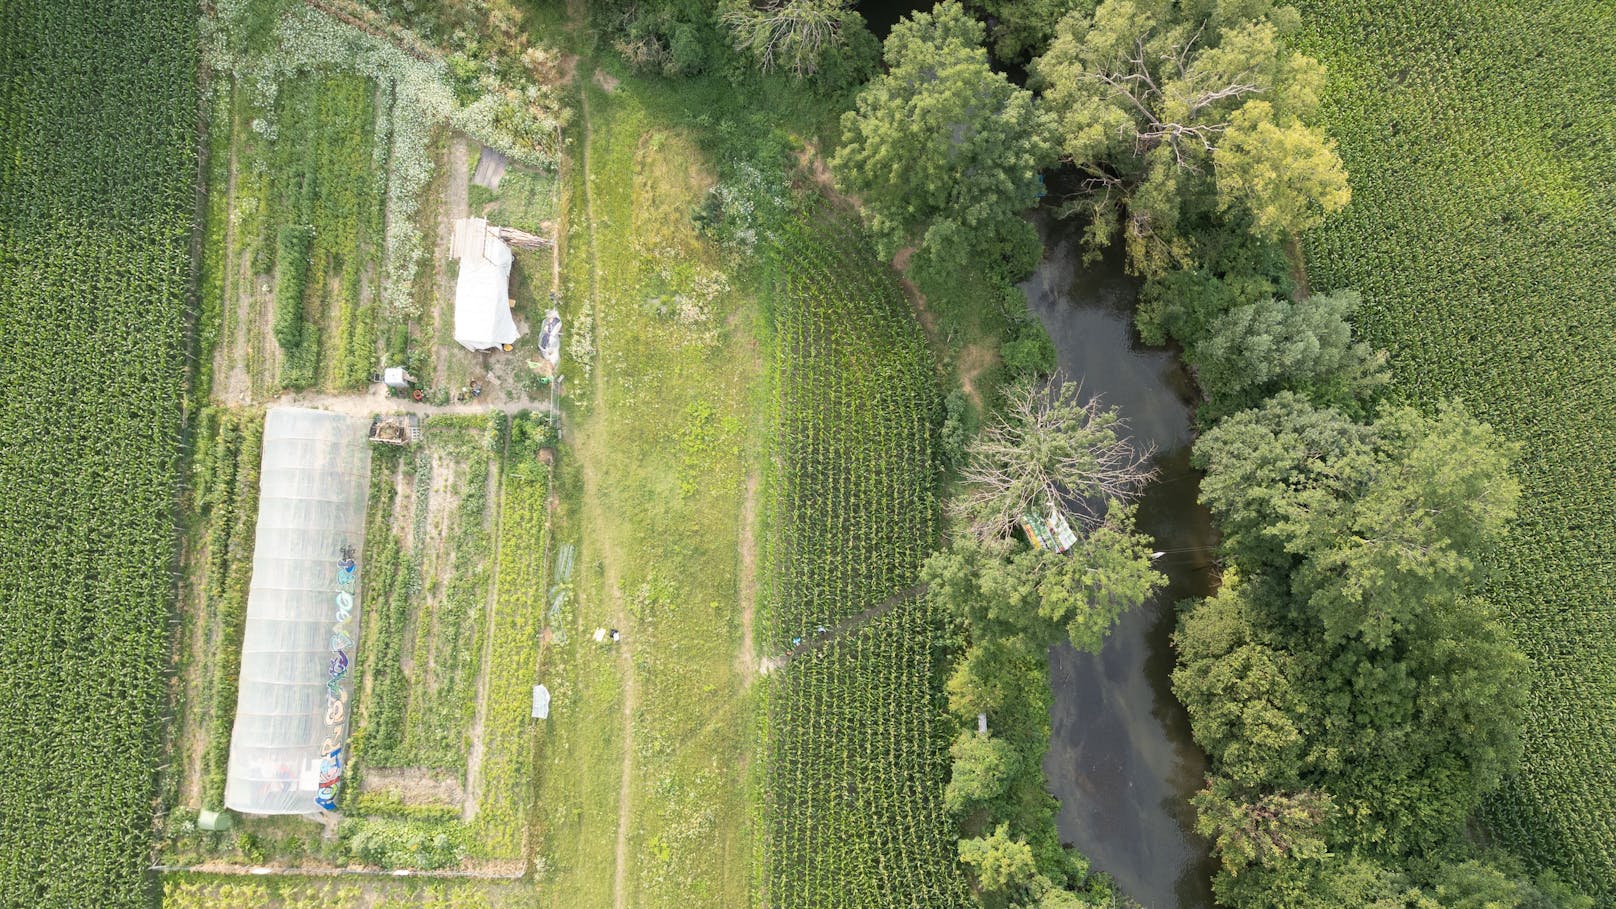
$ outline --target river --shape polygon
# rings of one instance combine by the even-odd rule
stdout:
[[[1124,617],[1098,654],[1079,653],[1066,644],[1051,650],[1052,740],[1043,766],[1060,807],[1057,821],[1060,835],[1147,909],[1211,909],[1210,878],[1215,866],[1205,841],[1193,833],[1193,815],[1186,801],[1202,785],[1207,759],[1191,739],[1186,713],[1172,693],[1174,602],[1210,593],[1216,584],[1210,516],[1197,502],[1199,475],[1189,467],[1192,386],[1174,351],[1141,347],[1131,329],[1138,284],[1125,274],[1119,249],[1089,267],[1082,265],[1078,241],[1081,225],[1041,217],[1047,255],[1035,274],[1021,285],[1030,306],[1050,332],[1064,377],[1119,409],[1136,441],[1156,448],[1158,476],[1140,500],[1139,524],[1165,553],[1157,560],[1169,583],[1157,597]]]

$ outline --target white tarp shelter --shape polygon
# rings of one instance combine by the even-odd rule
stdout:
[[[455,301],[455,340],[469,350],[476,351],[498,348],[515,342],[520,334],[510,311],[509,280],[513,259],[511,248],[489,228],[486,219],[472,218],[455,221],[453,254],[460,262]]]
[[[226,808],[248,814],[307,814],[334,808],[345,759],[345,737],[353,687],[350,680],[359,625],[360,552],[364,536],[370,454],[366,420],[315,410],[278,406],[268,411],[264,430],[256,536],[242,648],[237,709],[230,748],[225,797]]]

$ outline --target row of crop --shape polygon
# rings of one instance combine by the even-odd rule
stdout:
[[[377,446],[372,458],[366,534],[366,581],[362,590],[361,616],[364,625],[360,640],[364,670],[358,693],[358,722],[352,745],[356,770],[369,766],[392,766],[390,758],[403,740],[410,682],[404,671],[402,647],[412,600],[421,583],[419,573],[396,533],[395,509],[401,465],[409,455],[397,449]],[[357,791],[351,785],[343,791]]]
[[[167,876],[163,883],[162,909],[335,909],[493,909],[508,902],[503,897],[509,888],[497,889],[483,882],[344,880],[297,877],[258,879],[217,875],[188,874]]]
[[[267,172],[261,203],[267,211],[254,225],[265,234],[256,238],[254,268],[267,271],[272,262],[276,275],[274,334],[283,351],[281,384],[299,387],[320,383],[347,388],[364,384],[375,365],[377,321],[374,303],[361,299],[365,255],[377,247],[382,229],[382,180],[375,175],[372,148],[376,117],[374,85],[362,76],[327,74],[282,85],[272,117],[273,127],[236,131],[248,139],[251,161]],[[237,112],[238,116],[255,113],[249,106]]]
[[[933,433],[939,398],[926,349],[895,288],[856,236],[833,224],[794,238],[782,260],[781,301],[776,314],[780,361],[778,440],[783,463],[780,511],[785,518],[775,558],[776,601],[771,644],[777,646],[848,617],[910,585],[935,536]]]
[[[410,458],[390,450],[379,452],[374,463],[368,535],[374,584],[367,591],[367,637],[376,643],[368,648],[364,716],[366,765],[373,767],[405,767],[461,772],[465,769],[483,649],[482,631],[489,584],[488,492],[493,442],[501,437],[501,428],[483,416],[464,418],[435,416],[425,424],[425,441]],[[441,509],[435,501],[445,495],[455,499],[448,522],[428,520]],[[415,494],[407,508],[396,505],[401,479]],[[453,472],[440,483],[433,478],[436,469]],[[412,515],[409,528],[400,523],[404,514]]]
[[[955,834],[943,811],[941,795],[950,774],[947,753],[940,745],[949,723],[936,699],[935,662],[943,625],[925,597],[908,601],[853,634],[793,664],[775,692],[766,812],[772,820],[768,890],[776,906],[943,906],[963,904],[963,891],[955,860]]]
[[[496,596],[488,632],[491,636],[481,745],[482,757],[473,830],[478,853],[494,858],[519,858],[524,848],[533,791],[533,737],[531,712],[531,691],[537,666],[544,608],[548,478],[530,446],[512,444],[502,469]]]
[[[933,445],[940,397],[930,358],[893,281],[852,226],[828,217],[802,225],[780,251],[776,306],[779,476],[774,520],[772,613],[765,638],[771,648],[789,648],[913,585],[937,534]],[[770,695],[765,771],[766,889],[770,904],[781,907],[943,907],[965,905],[969,897],[954,854],[954,829],[940,802],[949,771],[936,665],[945,625],[926,599],[910,600],[777,673]]]
[[[1525,495],[1511,535],[1495,557],[1487,596],[1503,607],[1534,669],[1521,769],[1487,805],[1484,815],[1494,833],[1537,866],[1557,867],[1608,905],[1616,905],[1616,420],[1616,304],[1611,294],[1616,256],[1616,187],[1609,172],[1616,148],[1608,89],[1616,82],[1616,16],[1578,0],[1477,4],[1449,0],[1413,5],[1370,0],[1306,0],[1304,44],[1330,67],[1334,86],[1323,113],[1353,179],[1354,203],[1307,242],[1314,286],[1359,288],[1364,296],[1358,322],[1365,337],[1389,351],[1401,394],[1422,405],[1453,395],[1525,449],[1518,471]]]
[[[199,619],[206,629],[201,652],[192,656],[204,662],[204,676],[197,703],[186,708],[204,718],[204,749],[200,759],[202,808],[222,809],[229,751],[237,699],[241,650],[254,550],[263,423],[261,413],[208,409],[200,413],[195,432],[197,442],[193,458],[193,513],[201,523],[202,544],[206,557],[200,589],[192,594]]]
[[[0,906],[135,908],[153,896],[146,880],[169,621],[175,591],[176,527],[185,332],[197,156],[194,4],[177,0],[14,0],[0,14],[0,311],[0,636],[0,773],[14,781],[0,796]]]

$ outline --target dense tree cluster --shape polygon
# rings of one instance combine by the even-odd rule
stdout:
[[[1063,153],[1085,176],[1084,191],[1071,207],[1091,218],[1087,240],[1096,249],[1123,235],[1133,269],[1150,276],[1194,260],[1189,227],[1195,215],[1233,210],[1250,217],[1250,230],[1267,239],[1282,240],[1310,227],[1351,199],[1346,175],[1330,141],[1307,123],[1317,106],[1324,73],[1316,61],[1290,49],[1285,39],[1300,23],[1295,10],[1263,0],[1105,0],[1089,15],[1079,8],[1062,17],[1048,51],[1032,66],[1044,98],[1059,119]]]
[[[1027,243],[1031,228],[1017,215],[1037,202],[1041,188],[1040,171],[1055,159],[1054,121],[1031,96],[991,67],[983,42],[986,30],[959,3],[948,0],[927,13],[917,13],[897,25],[885,42],[883,56],[888,71],[874,78],[858,96],[855,110],[843,116],[844,139],[832,163],[840,186],[862,199],[872,226],[888,254],[912,242],[959,257],[999,242]]]
[[[1173,684],[1213,768],[1207,788],[1195,798],[1199,830],[1213,841],[1224,866],[1215,883],[1219,901],[1236,907],[1412,906],[1587,906],[1552,879],[1530,882],[1508,856],[1478,856],[1463,835],[1478,802],[1519,759],[1527,667],[1488,603],[1478,596],[1490,552],[1505,533],[1521,493],[1510,472],[1517,448],[1453,403],[1426,414],[1409,407],[1380,407],[1373,421],[1362,423],[1293,391],[1282,391],[1258,405],[1219,420],[1196,444],[1196,463],[1206,471],[1201,494],[1222,528],[1226,571],[1218,594],[1188,608],[1174,639],[1180,657]]]

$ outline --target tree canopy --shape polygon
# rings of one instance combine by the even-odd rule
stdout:
[[[1242,865],[1252,853],[1253,830],[1238,827],[1243,810],[1304,789],[1327,795],[1338,810],[1333,828],[1351,848],[1396,859],[1450,838],[1520,754],[1517,733],[1524,709],[1526,665],[1503,631],[1490,604],[1475,595],[1484,579],[1488,555],[1513,515],[1520,488],[1509,472],[1516,449],[1453,403],[1426,414],[1408,407],[1390,409],[1367,426],[1285,391],[1258,408],[1227,417],[1197,442],[1195,460],[1207,470],[1201,498],[1221,521],[1232,569],[1218,593],[1187,612],[1174,639],[1181,659],[1173,683],[1223,783],[1203,805]],[[1318,868],[1297,879],[1275,870],[1275,886],[1326,886]],[[1268,905],[1243,883],[1241,905]]]
[[[1054,121],[1028,93],[991,68],[983,45],[984,27],[955,0],[947,1],[898,23],[884,44],[883,57],[889,70],[870,81],[842,121],[844,140],[831,162],[840,187],[862,199],[885,255],[912,241],[942,249],[986,237],[1025,236],[1025,227],[1016,214],[1036,203],[1041,193],[1040,170],[1055,161]]]
[[[1275,297],[1233,307],[1213,321],[1204,339],[1195,342],[1188,358],[1197,369],[1200,385],[1214,398],[1244,401],[1256,394],[1282,387],[1305,392],[1317,403],[1332,403],[1356,397],[1389,381],[1385,354],[1354,338],[1348,318],[1361,302],[1356,291],[1347,290],[1334,293],[1312,295],[1297,302]]]
[[[1237,206],[1253,214],[1252,229],[1264,236],[1279,237],[1305,229],[1350,200],[1345,173],[1331,143],[1305,122],[1317,107],[1324,71],[1314,59],[1290,50],[1285,39],[1300,22],[1295,10],[1264,0],[1104,0],[1091,15],[1078,8],[1061,19],[1049,49],[1031,68],[1059,125],[1062,152],[1086,176],[1076,209],[1092,217],[1088,240],[1093,249],[1108,244],[1119,231],[1124,236],[1132,269],[1148,276],[1189,261],[1192,247],[1180,228],[1189,211]]]

